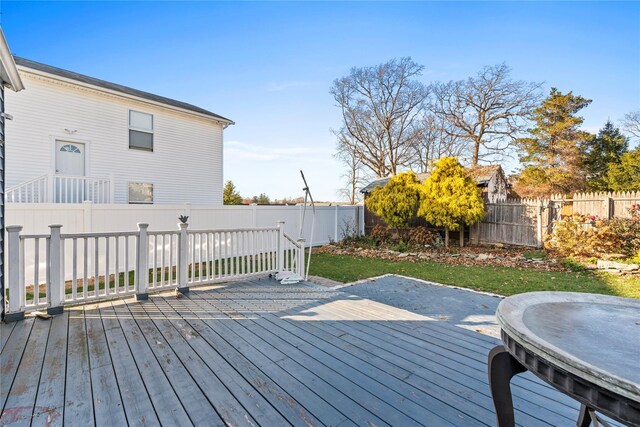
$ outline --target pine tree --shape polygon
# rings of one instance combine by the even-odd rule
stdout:
[[[588,189],[599,191],[606,191],[610,189],[607,180],[607,174],[609,169],[609,165],[620,163],[620,158],[628,150],[628,140],[609,119],[598,134],[589,139],[583,147],[583,164],[586,174],[587,180],[586,184]]]
[[[606,180],[609,188],[614,191],[640,191],[640,146],[635,149],[627,152],[622,155],[619,163],[613,163],[609,164]]]
[[[420,194],[421,190],[419,181],[414,172],[405,172],[392,177],[384,187],[376,187],[367,198],[365,202],[368,209],[380,217],[389,227],[400,228],[407,227],[410,219],[415,217],[420,204]]]
[[[237,191],[235,186],[231,180],[228,180],[225,184],[223,191],[223,205],[237,205],[242,204],[242,198]]]
[[[473,224],[481,220],[484,216],[484,204],[479,190],[474,182],[467,174],[464,168],[455,157],[444,157],[437,162],[429,177],[423,185],[423,192],[418,215],[425,218],[429,223],[438,226],[445,227],[445,243],[448,247],[449,235],[449,230],[461,230],[460,244],[463,245],[464,239],[464,226]]]
[[[524,196],[536,196],[557,193],[569,193],[584,188],[584,172],[582,168],[582,156],[579,149],[591,135],[578,129],[583,122],[583,118],[576,115],[578,111],[587,106],[592,101],[571,93],[564,94],[552,87],[550,94],[534,112],[533,121],[536,126],[529,130],[530,137],[520,138],[515,141],[523,153],[520,159],[525,166],[525,172],[518,179],[516,191]]]

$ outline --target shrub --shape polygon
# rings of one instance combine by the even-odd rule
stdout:
[[[386,243],[390,240],[390,234],[389,230],[385,225],[381,224],[376,224],[378,225],[374,226],[370,234],[370,238],[376,242],[377,244],[381,244]]]
[[[630,258],[636,256],[640,250],[640,208],[635,205],[631,210],[632,218],[616,218],[609,220],[596,217],[576,214],[562,217],[562,219],[555,222],[553,231],[545,243],[545,247],[555,251],[564,256],[596,257],[608,254],[621,254]]]
[[[414,172],[405,172],[392,177],[384,187],[378,187],[373,190],[365,202],[369,210],[379,216],[389,227],[393,227],[397,229],[407,227],[410,219],[415,217],[420,203],[420,184]]]
[[[426,227],[415,227],[410,230],[408,234],[408,243],[412,246],[421,246],[423,247],[428,245],[432,246],[436,245],[439,240],[439,235],[435,231],[427,229]]]

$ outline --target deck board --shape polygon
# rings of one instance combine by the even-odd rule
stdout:
[[[32,417],[35,406],[35,401],[41,377],[40,376],[42,370],[46,347],[50,329],[51,323],[50,321],[35,319],[34,324],[26,345],[5,404],[5,408],[0,419],[0,425],[8,424],[10,421],[16,425],[29,425]]]
[[[66,312],[58,316],[54,316],[50,321],[51,325],[42,370],[40,384],[38,390],[32,424],[36,425],[61,426],[63,422],[64,400],[65,381],[67,353],[67,341],[69,313]]]
[[[50,320],[29,319],[1,326],[0,425],[93,425],[320,426],[387,425],[472,426],[495,425],[493,405],[487,383],[487,353],[500,341],[405,310],[343,293],[305,284],[281,285],[269,278],[196,288],[180,299],[170,292],[150,296],[149,301],[116,301],[71,308]],[[522,426],[575,424],[578,404],[527,373],[512,380],[517,424]]]
[[[94,407],[92,399],[92,392],[91,373],[89,361],[89,353],[88,340],[85,322],[84,312],[83,308],[76,308],[69,310],[68,329],[67,365],[65,391],[65,405],[63,415],[63,421],[65,426],[91,426],[94,422]]]

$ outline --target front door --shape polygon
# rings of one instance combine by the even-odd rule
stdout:
[[[56,173],[54,185],[55,200],[59,203],[79,203],[85,200],[85,183],[83,178],[85,174],[85,144],[79,143],[73,143],[62,141],[56,141],[56,154],[55,159]]]

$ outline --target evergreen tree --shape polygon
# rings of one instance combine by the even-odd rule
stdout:
[[[228,180],[225,184],[223,191],[223,205],[237,205],[242,204],[242,198],[237,191],[235,186],[231,180]]]
[[[517,192],[525,196],[535,196],[556,193],[569,193],[584,188],[584,173],[582,169],[582,157],[579,149],[591,135],[578,129],[583,122],[583,118],[576,115],[578,111],[587,106],[592,101],[571,93],[564,94],[552,87],[550,94],[534,112],[533,117],[534,127],[528,131],[530,136],[526,138],[519,138],[516,142],[522,152],[520,159],[525,166],[525,172],[519,178],[517,184]]]
[[[613,123],[609,119],[598,134],[589,139],[583,147],[583,164],[587,180],[586,185],[589,190],[604,191],[610,190],[607,180],[607,174],[609,169],[609,165],[620,163],[620,157],[628,150],[628,140]]]
[[[640,146],[635,149],[627,152],[620,156],[620,162],[609,164],[606,180],[609,188],[614,191],[640,191]]]
[[[365,203],[368,209],[380,217],[390,227],[397,228],[407,227],[410,219],[415,217],[420,204],[420,183],[414,172],[405,172],[392,177],[384,187],[376,187],[367,198]]]
[[[423,192],[418,215],[424,218],[433,225],[445,227],[445,243],[448,247],[449,235],[449,230],[461,230],[460,244],[463,245],[464,239],[464,226],[473,224],[481,220],[484,216],[484,204],[479,190],[474,182],[467,174],[464,168],[455,157],[444,157],[437,162],[429,177],[423,185]]]
[[[258,196],[253,196],[252,201],[252,203],[261,204],[267,205],[271,203],[269,196],[268,196],[264,193],[262,193]]]

